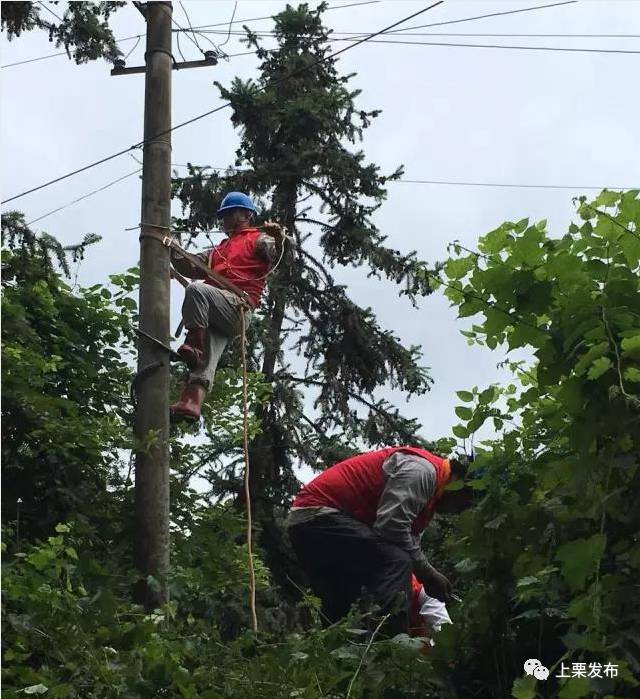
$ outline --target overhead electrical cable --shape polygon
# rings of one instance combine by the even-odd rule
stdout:
[[[40,61],[55,57],[64,56],[68,55],[66,51],[63,51],[54,53],[6,64],[0,66],[1,69],[22,65]],[[144,33],[143,34],[135,35],[116,40],[116,43],[135,40],[139,40],[144,37]]]
[[[634,189],[636,187],[623,187],[605,186],[583,185],[543,184],[507,183],[441,180],[425,180],[399,179],[397,180],[388,180],[389,184],[393,182],[416,184],[437,185],[462,186],[488,187],[505,188],[523,188],[546,189],[581,190],[596,190],[600,191],[604,189],[613,190],[617,191],[622,190]]]
[[[37,4],[41,6],[51,14],[59,21],[62,22],[62,18],[58,15],[50,8],[43,2],[39,1]]]
[[[200,52],[204,55],[204,52],[200,46],[195,38],[195,32],[193,37],[190,33],[194,30],[187,30],[180,25],[175,19],[172,12],[171,12],[163,5],[161,5],[162,10],[169,15],[172,23],[177,27],[179,32],[184,33],[189,40],[193,43]]]
[[[223,46],[227,44],[230,38],[231,34],[231,26],[233,23],[237,8],[238,4],[237,0],[235,2],[233,11],[227,32],[227,37],[223,43],[219,46]]]
[[[503,37],[542,38],[610,38],[623,39],[640,38],[640,34],[580,34],[576,33],[572,34],[528,33],[499,33],[459,32],[455,33],[449,32],[393,32],[393,36],[412,37],[430,37],[434,36],[461,37],[482,37],[499,38]],[[277,36],[276,32],[268,30],[262,31],[253,31],[252,33],[261,38],[268,38]],[[226,30],[202,30],[199,34],[227,34]],[[231,32],[233,36],[246,36],[246,32],[242,30],[236,30]],[[331,34],[344,34],[353,35],[353,32],[345,32],[331,31]]]
[[[414,29],[418,29],[434,27],[479,20],[493,17],[510,15],[519,13],[536,11],[543,9],[547,9],[570,4],[576,4],[578,0],[562,0],[562,1],[549,4],[533,6],[528,7],[491,13],[454,20],[449,20],[422,25],[415,25],[411,27],[406,27],[401,31],[408,31]],[[395,32],[389,32],[392,34]]]
[[[443,42],[431,42],[417,41],[413,42],[409,41],[379,39],[381,40],[372,40],[370,44],[391,44],[409,46],[432,46],[492,49],[523,50],[561,52],[594,53],[615,54],[640,54],[640,50],[622,49],[613,49],[591,48],[536,46],[507,45],[485,44],[474,44]],[[349,41],[341,38],[332,39],[330,37],[329,41]]]
[[[604,189],[616,191],[640,188],[640,184],[633,186],[589,185],[547,184],[542,183],[538,184],[493,182],[464,181],[456,180],[443,180],[411,179],[399,178],[401,179],[387,179],[384,184],[400,183],[434,185],[459,186],[493,187],[498,188],[523,188],[546,189],[583,190],[595,190],[600,191]],[[252,172],[251,168],[219,167],[207,166],[204,170],[212,170],[218,172]],[[172,167],[180,167],[187,168],[191,166],[180,163],[172,163]],[[198,177],[198,175],[193,175],[186,178],[193,177]]]
[[[63,51],[23,60],[0,66],[2,69],[31,63],[56,57],[68,55],[66,51]],[[348,5],[340,5],[328,7],[327,11],[338,9],[344,9],[351,7],[378,3],[381,0],[365,0],[361,2],[352,3]],[[273,19],[273,15],[267,16],[236,20],[232,23],[260,21],[260,20]],[[116,43],[138,39],[145,36],[143,34],[139,34],[115,39]],[[227,26],[230,22],[221,22],[221,23],[197,26],[192,29],[198,30],[204,27]],[[172,31],[177,32],[183,32],[192,31],[188,30],[180,28]],[[248,53],[236,54],[237,55],[247,55]]]
[[[75,199],[32,220],[26,223],[27,227],[51,215],[69,207],[106,189],[132,176],[141,172],[142,168],[136,170],[118,178],[101,187],[90,192]]]
[[[204,53],[197,40],[196,32],[194,30],[189,17],[188,13],[182,0],[180,0],[180,5],[186,18],[188,24],[190,29],[193,34],[193,38],[196,44],[202,53]]]
[[[0,203],[4,204],[22,197],[92,168],[98,165],[111,160],[143,146],[148,142],[154,140],[163,135],[174,131],[231,106],[231,102],[227,102],[217,107],[178,124],[166,130],[153,135],[149,138],[122,150],[32,188],[24,191],[5,200]],[[309,70],[320,64],[329,60],[368,41],[374,37],[385,33],[391,29],[442,4],[443,0],[438,1],[372,34],[330,54],[314,61],[308,65],[299,69],[263,86],[260,91],[275,87],[283,82],[288,80]]]

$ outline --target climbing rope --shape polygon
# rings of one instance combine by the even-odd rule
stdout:
[[[247,517],[247,523],[246,536],[249,562],[250,582],[250,607],[252,622],[253,633],[258,633],[258,625],[256,607],[256,579],[252,548],[253,543],[252,536],[252,515],[250,485],[250,466],[248,446],[249,439],[248,434],[248,383],[246,349],[246,327],[245,308],[241,303],[240,308],[241,330],[241,352],[243,379],[243,446],[245,467],[244,474],[244,488]]]

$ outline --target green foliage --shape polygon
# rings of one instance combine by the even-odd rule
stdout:
[[[22,215],[12,214],[3,218],[2,341],[3,487],[2,491],[3,519],[16,519],[17,499],[21,499],[21,530],[18,534],[28,538],[47,535],[56,522],[67,519],[73,513],[107,517],[113,502],[106,490],[120,481],[121,450],[130,444],[130,411],[128,389],[131,373],[126,357],[132,346],[132,324],[136,316],[124,289],[113,293],[99,285],[75,294],[54,269],[54,260],[67,269],[67,258],[81,259],[85,247],[96,240],[89,235],[81,245],[63,248],[49,236],[38,237],[26,228]]]
[[[453,244],[458,255],[444,265],[448,286],[445,292],[463,318],[472,318],[466,337],[493,350],[524,350],[534,362],[506,361],[515,376],[511,385],[458,393],[463,404],[455,410],[462,422],[452,430],[459,439],[472,438],[489,419],[497,435],[478,446],[472,484],[481,499],[477,508],[464,514],[449,542],[449,556],[459,561],[459,585],[466,590],[460,619],[454,618],[456,641],[450,652],[461,653],[457,685],[464,688],[484,682],[516,697],[538,697],[543,687],[521,671],[523,661],[533,656],[552,669],[560,660],[619,664],[619,679],[568,681],[562,688],[552,676],[545,684],[545,696],[630,696],[638,687],[640,606],[634,590],[640,562],[634,554],[640,522],[638,510],[629,504],[640,485],[640,392],[638,386],[640,319],[640,259],[637,254],[640,205],[637,192],[604,192],[592,203],[581,197],[577,210],[583,222],[558,239],[547,235],[546,223],[508,222],[480,239],[479,252],[462,255],[462,247]],[[491,647],[490,665],[479,663],[478,648]],[[435,653],[448,653],[442,643]]]
[[[270,629],[276,616],[266,603],[261,608],[262,631],[258,639],[246,629],[249,621],[245,612],[233,639],[226,639],[230,614],[240,608],[246,596],[247,564],[242,547],[232,541],[238,529],[237,517],[223,508],[206,508],[196,507],[196,524],[188,538],[179,532],[174,542],[175,563],[171,578],[172,601],[151,615],[126,601],[127,586],[134,578],[116,567],[114,559],[100,562],[88,553],[92,543],[75,526],[57,525],[56,535],[15,555],[3,565],[3,692],[8,698],[41,693],[59,698],[112,697],[265,697],[383,697],[386,688],[393,688],[397,697],[438,697],[445,684],[432,677],[431,665],[417,654],[422,644],[405,636],[369,645],[358,614],[354,612],[343,624],[277,639]],[[259,596],[265,593],[266,578],[260,576]]]
[[[85,63],[102,57],[111,62],[122,55],[108,22],[112,13],[127,3],[119,1],[91,2],[74,1],[68,4],[62,17],[56,23],[55,10],[47,12],[44,3],[32,2],[4,2],[0,8],[2,29],[7,32],[7,37],[10,41],[24,32],[40,29],[48,32],[50,42],[55,42],[56,47],[64,46],[68,56],[78,64]]]

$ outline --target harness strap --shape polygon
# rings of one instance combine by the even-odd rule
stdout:
[[[227,290],[235,294],[241,302],[241,305],[252,309],[254,308],[247,293],[228,280],[227,278],[215,272],[199,258],[181,247],[173,236],[168,233],[159,232],[162,227],[149,224],[143,224],[143,228],[139,238],[150,237],[159,241],[168,248],[175,250],[178,254],[186,259],[195,267],[201,271],[212,281],[218,286]]]

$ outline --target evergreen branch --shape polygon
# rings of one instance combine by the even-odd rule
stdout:
[[[302,248],[299,248],[297,252],[310,261],[323,275],[328,287],[334,287],[335,283],[333,278],[322,264],[313,256]]]
[[[346,391],[350,398],[364,405],[381,417],[394,429],[399,428],[392,415],[387,411],[374,403],[351,391]],[[323,388],[331,388],[330,384],[327,382],[302,377],[298,377],[291,375],[285,375],[286,380],[307,385],[317,386]]]

